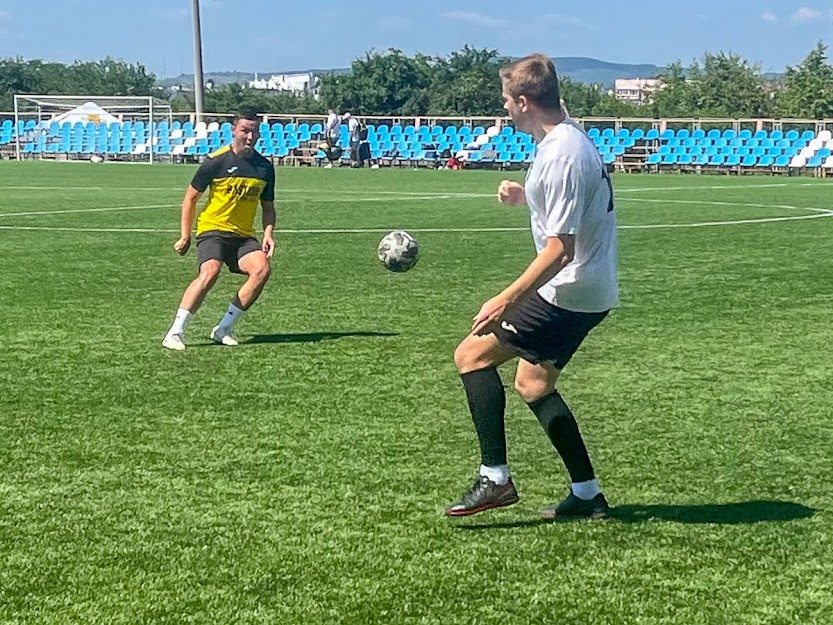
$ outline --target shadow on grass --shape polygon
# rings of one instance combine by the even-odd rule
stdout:
[[[730,525],[751,524],[765,522],[782,522],[793,521],[812,517],[818,511],[803,505],[793,502],[768,500],[718,504],[682,505],[642,504],[622,505],[611,509],[609,519],[605,522],[641,523],[650,521],[689,524],[707,524]],[[513,529],[526,528],[555,523],[572,522],[578,519],[550,520],[540,519],[458,525],[458,529],[467,531]]]
[[[255,335],[241,342],[241,345],[270,344],[295,343],[311,343],[350,337],[387,337],[398,336],[398,333],[364,331],[355,331],[351,332],[323,332],[283,334]]]
[[[768,500],[754,501],[720,504],[682,505],[644,505],[636,504],[619,506],[612,509],[610,515],[612,519],[623,522],[634,523],[649,521],[660,521],[693,524],[725,524],[725,525],[791,521],[809,518],[815,514],[816,510],[795,502]]]
[[[276,344],[301,343],[313,343],[350,337],[389,337],[398,336],[398,333],[363,331],[354,331],[352,332],[322,332],[275,334],[255,335],[240,341],[240,346],[249,345]],[[220,347],[217,343],[210,341],[196,343],[189,343],[187,347]]]

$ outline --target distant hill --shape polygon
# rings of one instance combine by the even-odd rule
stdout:
[[[651,64],[624,64],[601,61],[596,59],[583,57],[554,57],[553,60],[560,75],[568,77],[572,80],[584,83],[596,83],[612,87],[616,78],[654,78],[666,68]]]
[[[578,82],[589,83],[598,83],[611,88],[616,78],[653,78],[665,69],[654,64],[624,64],[601,61],[596,59],[583,57],[554,57],[553,59],[560,74]],[[204,79],[213,80],[216,85],[238,82],[242,83],[254,80],[255,72],[222,71],[224,72],[207,72]],[[348,73],[350,68],[340,68],[336,69],[315,69],[257,72],[258,77],[268,77],[274,74],[305,73],[310,72],[319,74],[336,73]],[[176,85],[191,86],[193,82],[193,74],[184,74],[177,77],[159,80],[158,85],[165,87]]]

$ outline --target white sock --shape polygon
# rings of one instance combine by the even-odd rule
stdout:
[[[596,479],[578,483],[572,483],[571,488],[574,495],[583,500],[590,500],[602,492]]]
[[[479,472],[480,476],[486,477],[491,481],[499,485],[504,485],[510,480],[510,473],[508,465],[503,465],[491,466],[481,465]]]
[[[221,321],[218,327],[228,330],[230,330],[233,326],[245,312],[245,311],[237,307],[233,304],[230,304],[227,312]]]
[[[179,307],[172,325],[167,334],[170,335],[183,335],[186,327],[192,315],[188,310]]]

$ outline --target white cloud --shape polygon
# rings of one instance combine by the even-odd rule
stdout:
[[[493,17],[477,12],[470,12],[455,10],[443,14],[443,17],[454,20],[467,22],[474,25],[490,28],[498,28],[508,26],[509,22],[502,19]]]
[[[777,23],[779,20],[778,16],[771,12],[767,11],[762,14],[761,18],[766,22],[773,23]]]
[[[560,25],[564,25],[592,30],[597,30],[598,26],[594,24],[591,24],[573,16],[555,13],[551,13],[544,16],[543,20],[549,24]]]
[[[822,12],[816,9],[808,7],[801,7],[791,16],[791,20],[795,23],[813,21],[822,18]]]

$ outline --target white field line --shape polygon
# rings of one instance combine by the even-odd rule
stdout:
[[[754,219],[666,224],[620,225],[618,229],[627,230],[696,228],[737,225],[786,222],[833,217],[833,210],[807,215]],[[137,228],[96,228],[0,225],[0,230],[25,231],[74,232],[101,233],[179,233],[179,229]],[[494,228],[406,228],[411,233],[478,233],[523,232],[529,231],[527,227],[496,227]],[[353,234],[389,232],[392,228],[368,228],[334,229],[276,229],[277,234]]]
[[[691,228],[794,221],[827,217],[833,216],[833,210],[824,208],[738,202],[645,198],[618,198],[617,201],[648,203],[678,204],[781,209],[807,211],[814,214],[798,216],[667,224],[619,225],[621,229]],[[128,211],[167,208],[177,208],[177,204],[159,204],[123,207],[113,207],[36,211],[0,214],[0,218],[56,215],[61,214]],[[0,226],[1,230],[35,230],[85,232],[139,232],[146,233],[178,232],[178,230],[149,228],[85,228],[34,226]],[[460,197],[492,197],[492,195],[460,194],[403,195],[399,197],[331,198],[323,200],[332,202],[417,201],[436,199],[456,199]],[[492,228],[411,228],[412,232],[457,233],[496,232],[513,232],[526,230],[526,228],[498,227]],[[277,229],[283,233],[324,234],[385,232],[390,229],[378,228],[365,229]],[[781,184],[751,185],[754,186],[787,186]],[[388,192],[394,194],[399,192]]]
[[[748,189],[768,188],[803,187],[823,186],[832,184],[825,181],[813,182],[739,184],[733,185],[687,186],[616,188],[616,193],[630,193],[664,191],[683,191]],[[188,185],[165,187],[111,187],[89,186],[49,186],[27,185],[9,185],[2,188],[6,190],[46,190],[69,191],[127,191],[131,192],[144,191],[172,191],[183,193]],[[415,192],[393,191],[374,191],[381,195],[452,195],[456,197],[496,197],[496,189],[494,193],[452,192]],[[314,194],[314,190],[306,189],[282,188],[278,183],[278,193],[297,193]],[[362,190],[342,190],[339,194],[364,194]]]

